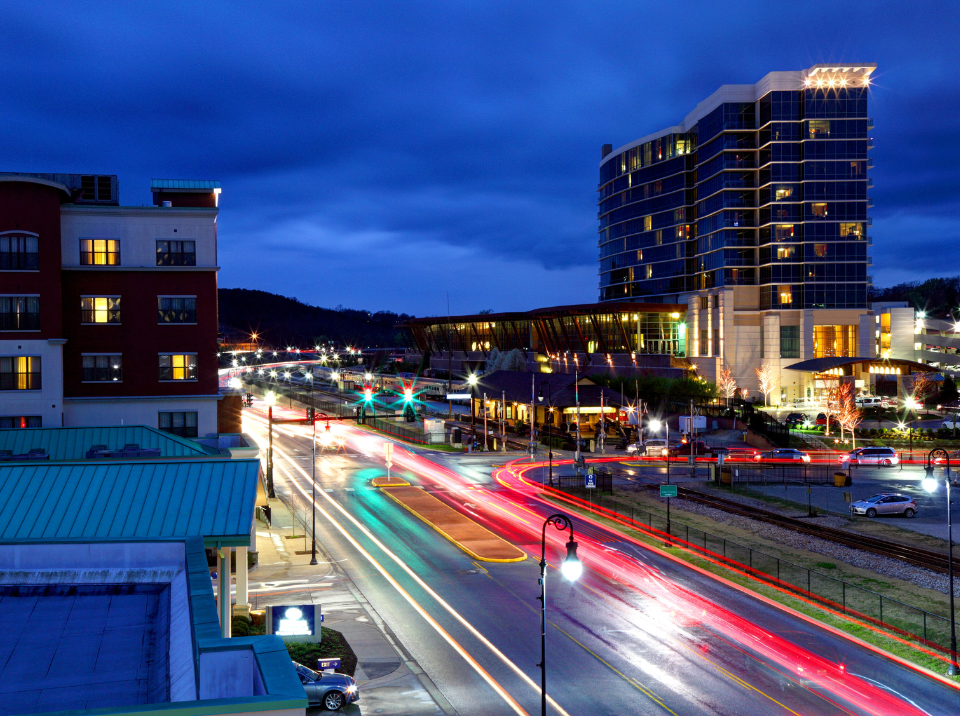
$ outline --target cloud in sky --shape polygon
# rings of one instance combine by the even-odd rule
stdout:
[[[124,204],[149,203],[150,177],[217,178],[223,185],[220,222],[221,285],[285,293],[315,304],[444,314],[450,288],[452,313],[529,308],[597,300],[596,185],[601,143],[619,145],[678,122],[722,83],[754,83],[771,70],[800,69],[822,61],[877,61],[871,113],[875,117],[874,274],[878,284],[951,272],[943,259],[930,267],[916,257],[933,246],[941,258],[957,258],[960,95],[957,5],[937,2],[801,3],[783,2],[699,3],[682,8],[662,3],[386,2],[265,3],[215,2],[99,3],[94,10],[62,2],[6,4],[0,11],[0,170],[117,173]]]

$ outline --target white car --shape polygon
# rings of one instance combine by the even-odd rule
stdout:
[[[647,440],[643,443],[635,443],[628,445],[626,449],[627,453],[634,454],[638,453],[644,455],[657,457],[666,455],[668,446],[666,440],[657,438]]]

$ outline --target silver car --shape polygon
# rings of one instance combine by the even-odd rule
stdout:
[[[295,667],[305,691],[309,705],[322,705],[326,710],[335,711],[341,709],[344,705],[358,701],[360,697],[355,679],[349,675],[327,672],[319,673],[294,661]]]
[[[899,456],[893,448],[887,447],[869,447],[854,450],[847,454],[841,456],[839,459],[840,464],[893,466],[899,464]]]
[[[863,514],[871,518],[875,517],[879,514],[902,514],[909,519],[916,514],[917,508],[915,500],[911,497],[900,494],[882,493],[853,503],[850,510],[855,514]]]

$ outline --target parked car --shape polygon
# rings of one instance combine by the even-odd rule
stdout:
[[[855,514],[864,514],[871,519],[879,514],[902,514],[910,519],[917,513],[917,505],[913,498],[901,494],[881,493],[853,503],[850,510]]]
[[[326,710],[335,711],[340,709],[346,704],[357,702],[360,697],[355,679],[349,675],[327,672],[319,673],[294,661],[295,667],[305,691],[310,705],[322,705]]]
[[[881,403],[882,407],[887,408],[897,408],[897,401],[896,397],[881,397]]]
[[[695,456],[712,456],[712,451],[702,440],[694,440],[693,442],[679,443],[674,445],[669,448],[669,455],[673,457],[680,456],[689,456],[691,453]]]
[[[754,456],[753,460],[757,462],[769,460],[772,461],[783,461],[810,462],[810,457],[807,453],[794,449],[777,449],[761,453]]]
[[[941,425],[941,428],[948,429],[955,429],[960,428],[960,416],[955,416],[953,417],[949,417],[944,420]]]
[[[784,421],[786,425],[791,427],[797,425],[802,425],[806,418],[802,413],[796,412],[792,412],[787,415]]]
[[[868,447],[854,450],[840,457],[840,464],[872,465],[891,466],[899,464],[899,457],[894,449],[889,447]]]
[[[626,451],[630,454],[638,454],[659,457],[667,453],[667,440],[658,438],[652,438],[640,443],[634,443],[627,446]]]
[[[882,407],[883,399],[873,396],[858,396],[855,400],[856,406],[864,408],[878,408]]]

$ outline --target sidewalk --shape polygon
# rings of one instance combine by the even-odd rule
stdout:
[[[297,524],[296,533],[301,539],[287,539],[293,532],[291,514],[279,499],[270,499],[273,527],[257,522],[258,565],[250,571],[250,600],[252,608],[261,609],[267,605],[309,603],[322,605],[325,626],[341,632],[357,656],[358,664],[355,674],[361,697],[359,703],[344,707],[345,714],[381,714],[385,716],[453,716],[456,712],[347,576],[318,543],[318,565],[310,566],[311,554],[296,554],[310,546],[304,543],[302,525]]]

